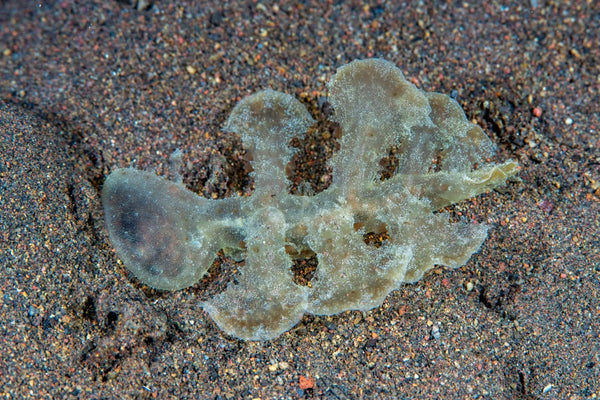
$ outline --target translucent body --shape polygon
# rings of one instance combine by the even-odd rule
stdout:
[[[381,304],[389,292],[398,288],[404,282],[414,282],[435,265],[462,266],[478,250],[487,233],[486,226],[464,222],[450,223],[445,215],[432,211],[489,190],[501,184],[517,171],[517,164],[511,161],[498,165],[482,163],[494,150],[493,144],[480,128],[468,121],[459,105],[446,95],[424,92],[405,80],[400,70],[390,63],[377,58],[353,62],[340,68],[329,84],[330,101],[335,111],[334,119],[341,127],[340,149],[330,161],[333,172],[332,185],[326,190],[311,197],[288,194],[285,168],[292,156],[288,140],[305,132],[314,122],[302,104],[290,95],[266,90],[247,97],[234,108],[225,129],[241,136],[251,155],[256,189],[251,197],[214,200],[202,198],[189,191],[182,185],[148,173],[131,169],[116,169],[107,179],[102,193],[109,236],[126,266],[143,282],[155,288],[174,290],[193,285],[206,273],[219,249],[239,247],[242,241],[245,262],[239,274],[226,290],[204,303],[203,307],[225,332],[245,340],[269,340],[290,329],[307,313],[328,315],[350,310],[368,310]],[[316,253],[318,265],[310,286],[301,286],[293,282],[292,255]],[[392,144],[400,149],[398,170],[392,178],[384,181],[377,179],[380,160],[387,155]],[[387,235],[380,248],[366,243],[364,235],[383,225]]]

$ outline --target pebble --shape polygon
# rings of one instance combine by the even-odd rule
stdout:
[[[438,325],[437,324],[432,327],[431,332],[432,335],[435,340],[440,340],[441,336],[440,330]]]
[[[473,282],[469,281],[467,281],[465,285],[466,290],[469,292],[471,292],[473,290],[474,286]]]

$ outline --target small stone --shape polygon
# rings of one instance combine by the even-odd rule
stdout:
[[[314,378],[301,375],[299,378],[299,386],[301,390],[313,389],[315,385],[315,381]]]
[[[440,330],[438,325],[436,324],[435,326],[434,324],[431,330],[431,333],[434,339],[436,340],[440,340],[441,336]]]
[[[279,368],[282,368],[280,369],[285,370],[289,368],[289,363],[288,363],[284,361],[278,363]]]
[[[152,6],[152,2],[148,0],[139,0],[136,5],[137,12],[138,11],[144,11],[148,10]]]

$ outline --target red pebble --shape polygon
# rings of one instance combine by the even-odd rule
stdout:
[[[314,378],[308,377],[301,375],[299,378],[299,385],[300,389],[305,390],[314,388],[315,384],[315,382]]]

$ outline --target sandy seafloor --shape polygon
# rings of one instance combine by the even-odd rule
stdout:
[[[600,7],[596,1],[417,1],[377,3],[314,1],[279,4],[266,2],[158,1],[151,5],[114,1],[2,1],[0,12],[0,399],[36,398],[136,399],[140,398],[261,399],[313,398],[326,399],[592,399],[600,397],[600,120]],[[212,275],[194,287],[176,292],[153,291],[132,277],[115,255],[105,230],[99,192],[106,175],[118,165],[168,173],[168,157],[177,147],[186,153],[188,174],[205,196],[220,197],[252,193],[240,139],[220,130],[233,106],[247,94],[268,87],[295,95],[320,119],[327,93],[326,84],[338,67],[356,58],[381,57],[392,61],[421,89],[451,94],[498,145],[498,160],[517,159],[523,170],[504,187],[446,209],[453,216],[492,225],[487,241],[465,266],[455,270],[438,267],[417,283],[404,285],[375,310],[324,317],[306,316],[296,328],[269,342],[244,342],[223,334],[197,304],[225,278]],[[316,133],[303,142],[296,175],[323,186],[329,180],[324,161],[336,146],[333,137]],[[236,271],[225,259],[221,270]],[[316,168],[308,173],[302,158]]]

